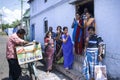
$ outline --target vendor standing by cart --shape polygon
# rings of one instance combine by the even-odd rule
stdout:
[[[9,66],[9,77],[13,78],[11,79],[14,80],[18,80],[18,79],[21,74],[21,70],[20,66],[18,62],[17,56],[15,48],[16,46],[21,45],[28,43],[28,42],[23,40],[25,34],[25,30],[23,29],[19,29],[18,31],[10,36],[9,36],[6,47],[6,56]]]

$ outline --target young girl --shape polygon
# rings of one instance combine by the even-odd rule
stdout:
[[[54,51],[54,42],[52,38],[51,39],[52,34],[49,30],[46,34],[44,41],[45,43],[45,50],[46,60],[47,72],[48,74],[50,70],[52,70],[53,57]]]

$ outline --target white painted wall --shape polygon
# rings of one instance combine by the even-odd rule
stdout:
[[[31,13],[32,11],[31,16],[33,16],[39,13],[40,12],[44,11],[45,10],[50,7],[53,7],[53,5],[57,4],[62,1],[67,1],[65,0],[48,0],[45,4],[44,0],[34,0],[31,4],[32,8],[31,6]]]
[[[72,31],[71,26],[74,18],[75,12],[75,7],[72,5],[71,5],[67,2],[57,7],[55,7],[53,11],[54,11],[52,17],[51,15],[48,11],[48,14],[49,18],[48,16],[49,26],[53,25],[54,29],[54,31],[56,31],[56,27],[59,25],[63,26],[61,27],[67,26],[69,28],[69,32],[71,35]]]
[[[119,77],[120,79],[120,36],[119,38],[120,34],[120,18],[119,20],[120,14],[120,0],[95,0],[95,17],[97,25],[97,30],[98,34],[102,36],[106,44],[107,49],[106,47],[107,52],[105,60],[105,63],[107,67],[107,71],[111,77]]]
[[[35,24],[35,40],[40,41],[38,42],[44,43],[44,34],[45,36],[44,29],[44,19],[45,17],[48,21],[48,26],[52,26],[53,27],[53,31],[56,32],[56,27],[59,25],[63,27],[66,26],[70,29],[69,30],[70,35],[72,34],[72,30],[71,27],[75,13],[75,9],[74,5],[69,4],[69,0],[65,2],[63,2],[55,6],[48,9],[47,10],[47,11],[41,13],[39,12],[33,15],[31,15],[31,20],[30,25]],[[54,5],[54,1],[56,2],[57,0],[48,0],[52,2],[49,3],[51,4],[53,3]],[[36,1],[37,1],[38,0],[33,0]],[[34,2],[36,3],[38,2]],[[61,0],[58,0],[59,1]]]

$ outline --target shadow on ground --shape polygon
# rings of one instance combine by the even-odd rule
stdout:
[[[3,80],[11,80],[8,78],[2,78],[4,79],[0,79]]]
[[[29,76],[27,75],[23,76],[22,76],[18,79],[21,80],[31,80]],[[7,77],[0,80],[13,80]]]

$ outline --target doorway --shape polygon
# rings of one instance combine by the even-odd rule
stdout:
[[[89,13],[90,13],[93,18],[94,16],[94,0],[83,0],[79,2],[76,4],[76,13],[79,13],[80,15],[83,14],[85,8],[87,8]]]
[[[35,39],[35,24],[32,24],[30,30],[31,28],[30,33],[31,31],[31,36],[30,41],[36,40]]]

